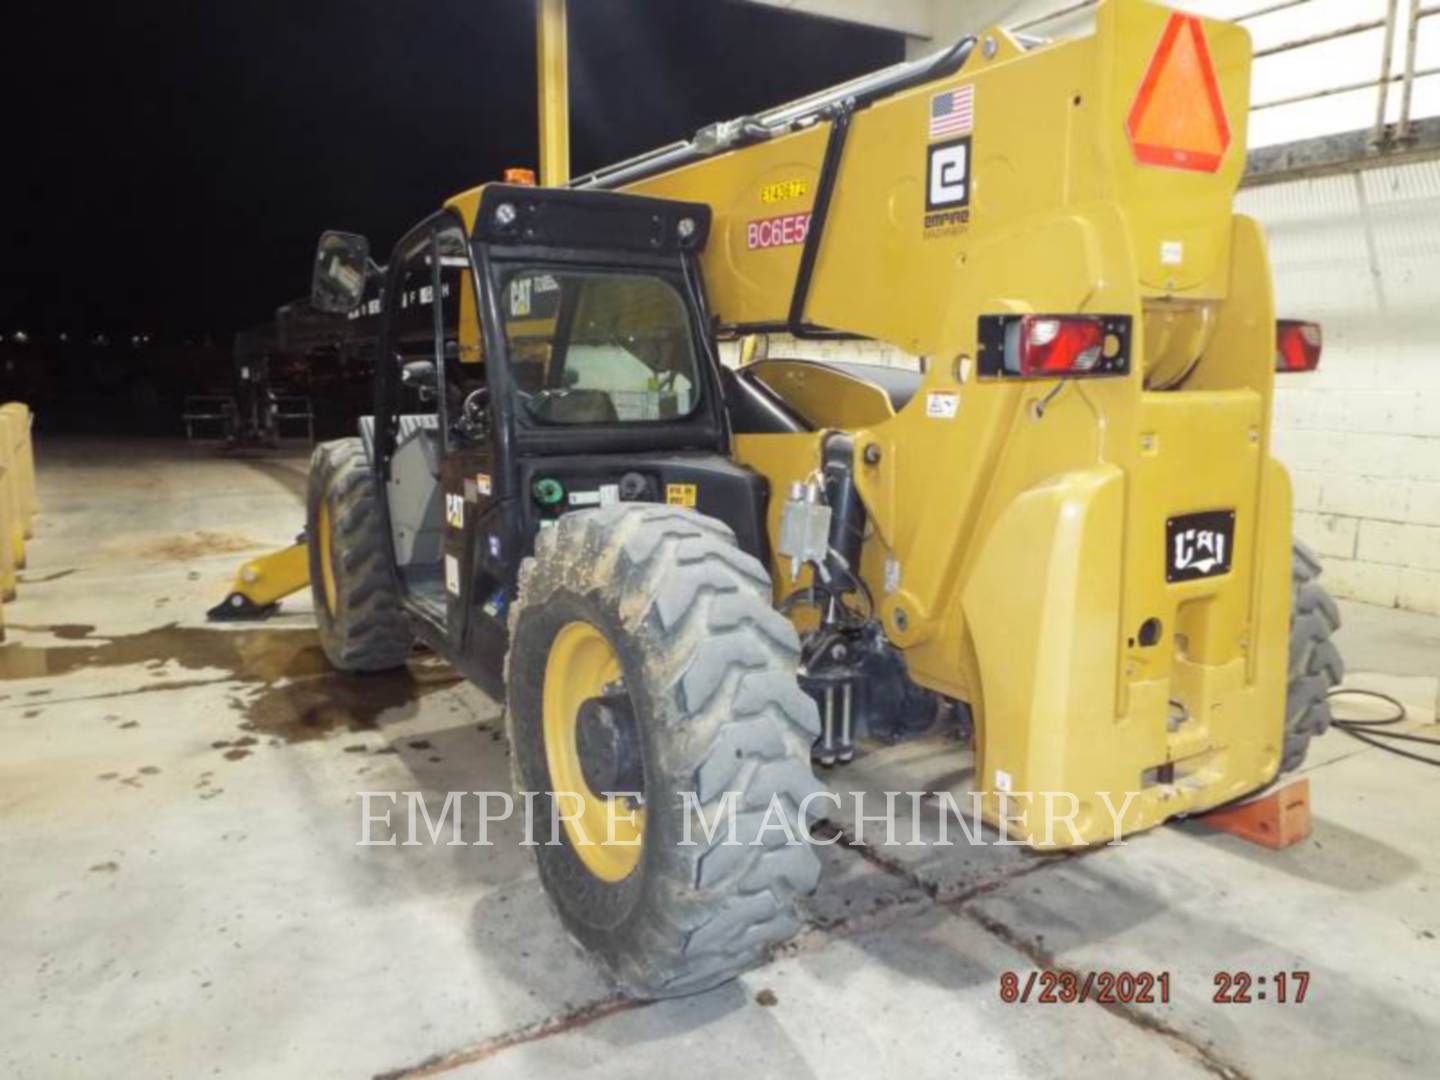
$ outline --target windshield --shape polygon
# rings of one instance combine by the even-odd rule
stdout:
[[[553,425],[670,421],[692,414],[698,402],[698,362],[688,312],[679,291],[665,279],[648,274],[524,269],[507,272],[502,278],[501,306],[512,374],[530,416]]]

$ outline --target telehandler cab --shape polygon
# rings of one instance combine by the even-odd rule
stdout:
[[[1135,831],[1252,793],[1297,764],[1330,721],[1325,692],[1341,678],[1336,607],[1316,582],[1318,563],[1292,540],[1289,478],[1270,453],[1274,373],[1314,368],[1320,345],[1315,326],[1276,323],[1262,233],[1231,206],[1243,167],[1251,48],[1246,31],[1137,0],[1106,0],[1092,36],[1056,44],[1020,40],[1000,29],[761,116],[747,117],[556,189],[492,183],[457,196],[398,243],[378,292],[364,239],[327,233],[315,262],[315,306],[379,320],[376,410],[356,436],[316,448],[308,496],[309,573],[323,648],[340,669],[370,672],[403,664],[417,638],[504,700],[517,786],[563,820],[562,843],[536,847],[542,879],[566,926],[634,994],[659,997],[707,988],[756,962],[799,927],[794,899],[815,887],[819,863],[808,845],[776,842],[775,806],[798,833],[818,787],[811,765],[847,761],[860,734],[892,739],[927,728],[946,702],[973,719],[975,783],[988,821],[1037,846],[1083,844]],[[918,371],[771,358],[732,369],[719,362],[717,335],[878,339],[924,360]],[[1079,806],[1068,830],[1048,830],[1034,792],[1069,793]],[[702,828],[729,796],[738,802],[736,833]]]

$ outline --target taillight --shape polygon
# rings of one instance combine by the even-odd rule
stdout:
[[[1276,339],[1276,372],[1313,372],[1318,366],[1322,349],[1322,334],[1320,324],[1296,320],[1278,320]]]
[[[1118,315],[1028,314],[1024,315],[981,315],[978,324],[979,374],[990,377],[1044,378],[1127,374],[1129,368],[1131,317]]]
[[[1103,357],[1104,330],[1100,320],[1092,317],[1026,315],[1019,320],[1016,347],[1016,357],[1019,374],[1027,376],[1057,375],[1093,371]]]

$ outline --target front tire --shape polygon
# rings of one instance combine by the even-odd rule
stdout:
[[[1311,739],[1327,731],[1332,721],[1328,695],[1343,679],[1345,665],[1331,637],[1341,624],[1337,605],[1317,579],[1322,571],[1319,561],[1305,544],[1295,541],[1292,558],[1292,599],[1285,735],[1280,771],[1287,772],[1298,768],[1306,757]]]
[[[379,491],[361,438],[353,437],[318,444],[312,455],[307,488],[307,530],[311,587],[318,632],[326,656],[335,667],[345,672],[375,672],[403,666],[414,643],[389,563],[389,543],[379,505]]]
[[[558,808],[585,823],[597,809],[629,816],[620,796],[629,786],[589,788],[591,773],[574,765],[587,742],[580,699],[616,705],[638,751],[639,843],[628,852],[588,850],[598,842],[590,830],[565,822],[553,842],[536,846],[541,879],[566,928],[632,997],[667,998],[710,988],[765,960],[802,925],[795,905],[816,886],[820,866],[800,820],[802,802],[819,789],[808,760],[811,743],[820,729],[814,703],[800,690],[795,676],[799,640],[791,623],[772,607],[768,574],[758,561],[736,548],[733,534],[724,524],[691,511],[637,503],[568,514],[542,533],[520,572],[519,595],[511,617],[507,713],[517,789],[535,793],[536,838],[552,839],[556,792],[581,788],[576,803]],[[729,798],[735,811],[732,819],[720,812]]]

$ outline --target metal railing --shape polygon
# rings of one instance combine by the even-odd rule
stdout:
[[[307,442],[314,443],[314,414],[309,396],[280,396],[275,399],[274,415],[277,438],[288,437],[283,428],[286,424],[303,425]]]
[[[188,441],[221,440],[228,438],[234,429],[236,414],[235,400],[227,395],[188,395],[185,400],[181,417]]]
[[[1379,29],[1384,29],[1378,77],[1350,82],[1251,103],[1253,112],[1375,88],[1377,94],[1375,120],[1359,155],[1352,154],[1351,164],[1414,148],[1421,125],[1412,115],[1414,83],[1419,79],[1440,75],[1440,67],[1417,68],[1419,30],[1421,21],[1440,13],[1440,3],[1425,4],[1422,0],[1387,0],[1385,16],[1296,38],[1256,50],[1256,60],[1288,53]],[[1094,7],[1099,0],[1080,0],[1008,27],[1015,33],[1051,23]],[[1278,0],[1228,20],[1242,24],[1270,14],[1316,2],[1312,0]],[[1404,57],[1400,73],[1393,72],[1397,30],[1404,24]],[[1387,119],[1391,88],[1398,84],[1401,92],[1397,121],[1392,125]],[[1401,3],[1408,5],[1405,14],[1401,15]]]

